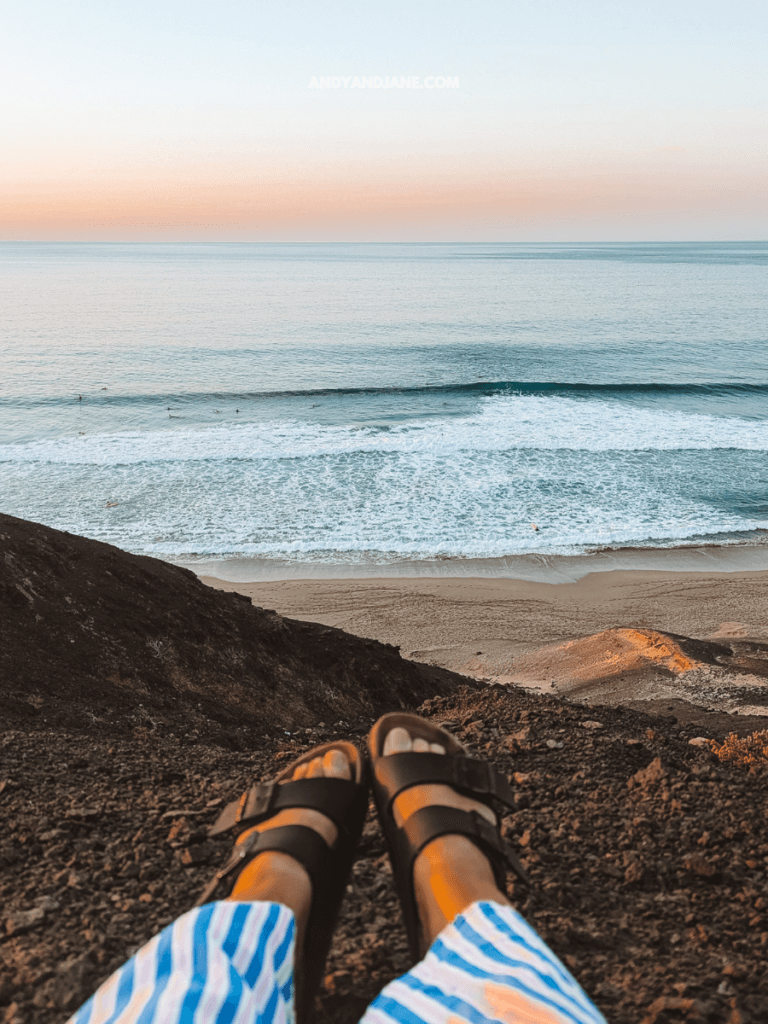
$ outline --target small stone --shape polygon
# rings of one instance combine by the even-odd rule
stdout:
[[[331,994],[338,994],[343,990],[348,989],[352,981],[352,976],[349,971],[340,970],[327,975],[324,980],[324,986],[327,992]]]
[[[35,900],[35,906],[40,909],[46,912],[58,910],[60,907],[60,902],[50,895],[44,895]]]
[[[530,740],[530,727],[525,727],[515,733],[508,735],[505,740],[505,745],[509,750],[514,752],[519,751],[524,751],[529,749],[531,745]]]
[[[686,869],[702,877],[711,878],[717,873],[717,868],[700,853],[694,853],[684,859],[683,864]]]
[[[639,861],[635,860],[629,863],[624,872],[624,879],[627,884],[634,884],[639,882],[642,880],[644,873],[643,865]]]
[[[648,1008],[648,1015],[642,1019],[641,1024],[656,1024],[660,1014],[667,1010],[672,1011],[680,1011],[686,1014],[694,1005],[694,1001],[691,997],[687,999],[679,997],[663,996],[656,999]]]
[[[183,840],[184,836],[190,832],[190,826],[186,817],[180,817],[172,825],[166,839],[167,843],[176,843]]]
[[[661,760],[658,756],[644,769],[639,770],[631,779],[636,784],[645,787],[658,783],[667,777],[668,773],[666,768],[662,764]]]
[[[5,927],[6,933],[10,936],[26,932],[43,924],[45,917],[45,910],[39,907],[25,911],[18,911],[10,916],[5,921]]]
[[[190,866],[205,863],[214,851],[214,844],[208,842],[204,842],[199,844],[190,846],[183,851],[180,856],[181,863],[186,866]]]
[[[65,818],[69,819],[74,818],[85,820],[94,820],[100,816],[100,812],[98,808],[90,807],[76,807],[66,811]]]
[[[691,738],[688,742],[689,745],[699,748],[706,748],[710,747],[710,741],[704,737],[699,736],[697,737]]]
[[[595,720],[586,720],[581,723],[583,728],[593,730],[601,729],[604,728],[603,723]]]
[[[60,838],[65,835],[65,831],[58,829],[52,829],[40,833],[37,838],[42,843],[52,842]]]
[[[552,750],[556,750],[563,749],[564,744],[560,741],[558,741],[551,739],[546,740],[546,747]]]

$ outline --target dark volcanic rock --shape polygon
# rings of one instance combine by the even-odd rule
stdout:
[[[512,901],[568,965],[613,1024],[697,1021],[712,1024],[766,1024],[768,1003],[768,771],[719,762],[709,749],[688,744],[695,732],[670,717],[654,717],[625,709],[585,707],[515,689],[492,687],[481,692],[471,689],[428,701],[420,711],[436,722],[452,721],[454,734],[511,778],[519,808],[504,818],[505,835],[518,847],[532,886],[509,878]],[[135,732],[119,737],[19,729],[0,735],[0,776],[8,783],[0,793],[0,1019],[27,1024],[60,1024],[129,953],[189,907],[228,848],[229,840],[205,837],[223,802],[235,797],[253,777],[269,779],[284,764],[325,737],[342,736],[363,743],[365,727],[313,730],[291,738],[263,737],[250,752],[241,752]],[[381,832],[372,810],[365,828],[326,971],[318,1024],[354,1024],[379,988],[409,967],[407,944]],[[505,742],[524,730],[525,744]]]
[[[319,625],[288,620],[269,610],[252,607],[248,598],[207,588],[189,571],[155,559],[131,555],[116,548],[0,514],[0,716],[5,724],[99,731],[141,727],[151,731],[193,734],[233,746],[251,742],[255,733],[340,721],[352,722],[453,689],[467,681],[444,670],[403,660],[396,648]]]

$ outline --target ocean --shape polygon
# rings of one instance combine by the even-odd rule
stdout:
[[[732,553],[742,566],[768,567],[768,242],[682,244],[220,244],[0,243],[0,509],[7,513],[235,579],[318,575],[491,573],[521,575],[570,559],[594,565],[618,552],[656,552],[656,568],[681,551]]]

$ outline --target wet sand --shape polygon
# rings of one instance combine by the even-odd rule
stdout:
[[[211,577],[232,582],[275,582],[285,580],[323,580],[439,578],[492,578],[549,583],[571,583],[589,574],[630,570],[714,573],[768,571],[768,543],[744,543],[740,544],[689,544],[668,548],[629,547],[603,549],[575,555],[530,552],[493,558],[460,558],[450,557],[433,559],[332,562],[273,559],[260,557],[171,559],[202,577]]]

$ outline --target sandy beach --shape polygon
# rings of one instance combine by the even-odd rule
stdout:
[[[295,580],[256,583],[236,582],[203,576],[205,584],[248,595],[254,603],[295,619],[317,622],[400,647],[403,656],[481,679],[515,683],[595,703],[639,705],[685,702],[731,714],[765,717],[766,678],[762,671],[734,673],[712,645],[705,659],[678,651],[660,662],[659,646],[670,643],[656,632],[730,644],[745,653],[750,641],[768,641],[768,572],[689,572],[628,570],[590,573],[571,583],[545,583],[514,579],[461,577]]]
[[[484,659],[519,656],[544,645],[574,639],[614,627],[652,628],[699,638],[733,636],[768,639],[768,571],[744,572],[711,572],[616,571],[591,573],[575,582],[553,584],[501,578],[404,578],[297,580],[264,583],[230,582],[204,575],[203,582],[220,589],[233,590],[251,597],[254,603],[290,617],[336,626],[352,633],[400,646],[403,656],[420,659],[426,657],[455,667],[477,657],[480,650]]]

